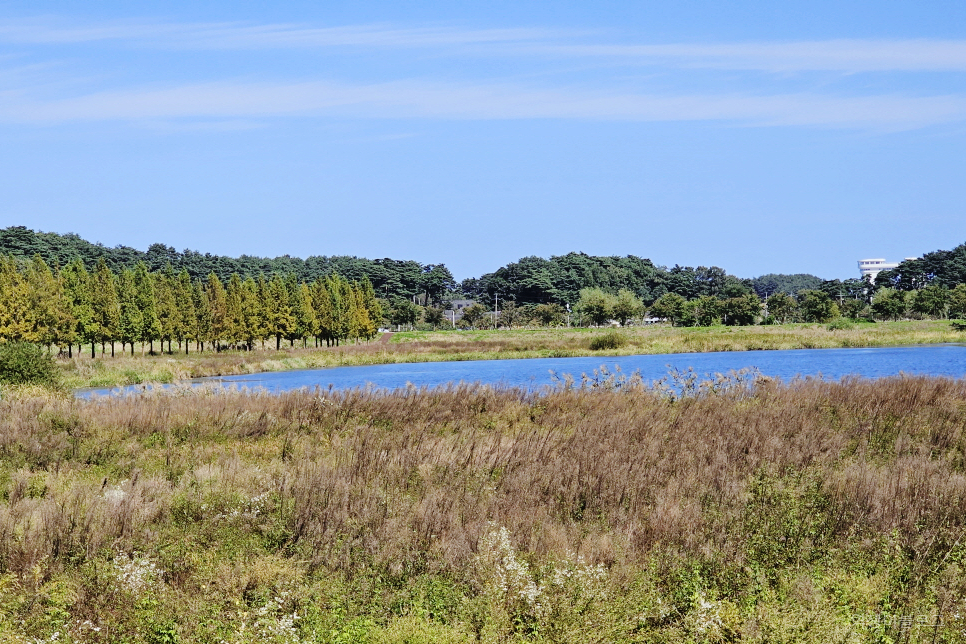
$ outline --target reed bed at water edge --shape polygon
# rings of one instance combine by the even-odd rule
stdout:
[[[0,401],[0,641],[153,642],[836,642],[963,641],[966,620],[966,382],[924,376],[873,380],[758,382],[749,387],[727,379],[677,395],[613,378],[539,394],[480,386],[454,386],[438,390],[299,392],[271,395],[189,390],[86,402],[36,391],[8,391]]]

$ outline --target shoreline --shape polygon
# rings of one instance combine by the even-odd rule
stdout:
[[[930,361],[927,370],[913,358],[903,369],[881,371],[875,366],[896,358],[894,351],[924,351],[954,348],[966,349],[966,341],[872,347],[838,347],[811,349],[774,349],[688,353],[575,356],[559,358],[506,358],[498,360],[460,360],[363,365],[348,365],[203,377],[173,382],[74,389],[74,398],[87,400],[170,391],[177,392],[218,390],[278,394],[300,391],[343,392],[362,390],[390,393],[412,387],[433,389],[475,385],[531,391],[553,390],[565,382],[590,382],[592,387],[607,383],[637,382],[634,386],[658,387],[660,383],[690,373],[709,382],[716,378],[760,377],[783,382],[815,377],[832,382],[851,377],[876,380],[905,374],[958,380],[966,377],[966,366],[951,372],[941,359]],[[532,361],[543,362],[542,367],[505,366],[497,381],[484,365],[495,362],[527,363]],[[392,369],[367,372],[362,382],[349,373],[357,369],[395,366],[404,367],[405,382]],[[836,371],[842,359],[814,354],[851,352],[850,371]],[[747,358],[755,364],[733,364],[739,358],[725,357],[751,353],[765,354],[769,357]],[[435,367],[460,362],[475,363],[462,371]],[[681,356],[703,356],[692,364],[681,364]],[[660,374],[654,373],[654,363],[647,358],[657,358],[664,368]],[[875,364],[870,363],[865,353],[876,352]],[[782,370],[785,365],[795,365],[794,373]],[[551,373],[549,381],[542,380],[539,373]],[[431,365],[428,369],[411,368],[416,364]],[[815,363],[825,363],[819,370],[815,370]],[[777,352],[786,354],[780,357],[770,357]],[[328,371],[341,372],[328,377]]]
[[[195,353],[92,359],[78,356],[61,365],[65,388],[70,390],[106,388],[140,384],[169,384],[201,378],[311,369],[392,364],[584,357],[617,357],[645,355],[810,349],[897,347],[965,342],[966,334],[952,328],[948,321],[904,321],[873,324],[858,324],[849,330],[828,330],[825,325],[804,325],[684,328],[680,327],[634,327],[623,329],[555,329],[476,331],[424,331],[395,333],[389,342],[377,340],[370,343],[326,348],[284,348],[280,351],[260,349],[250,352]],[[616,332],[624,338],[624,345],[616,349],[592,350],[587,346],[593,337]]]

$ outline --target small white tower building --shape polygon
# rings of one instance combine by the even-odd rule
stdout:
[[[876,258],[872,259],[863,259],[858,261],[858,268],[863,279],[868,275],[873,282],[876,277],[881,271],[894,269],[898,267],[898,263],[887,262],[884,258]]]

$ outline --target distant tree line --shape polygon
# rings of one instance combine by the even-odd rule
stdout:
[[[821,321],[839,316],[840,304],[847,314],[857,316],[866,305],[868,284],[858,279],[826,280],[807,274],[787,275],[771,274],[752,279],[740,279],[717,267],[656,266],[649,260],[634,256],[602,257],[572,253],[549,258],[527,257],[474,280],[464,280],[462,288],[466,295],[490,306],[497,297],[521,309],[520,315],[540,320],[562,320],[567,306],[574,323],[598,325],[614,320],[622,325],[645,314],[689,326],[705,326],[713,324],[746,325],[760,322]],[[778,306],[779,316],[770,315],[767,305],[769,301]]]
[[[462,311],[462,327],[619,323],[623,326],[647,314],[687,326],[829,321],[836,318],[897,319],[907,317],[966,317],[966,244],[901,263],[897,269],[880,273],[876,280],[824,280],[808,274],[772,274],[741,280],[718,267],[659,266],[639,256],[593,256],[576,252],[548,258],[527,257],[457,285],[445,265],[345,257],[275,258],[223,257],[153,245],[144,253],[128,247],[107,248],[76,236],[34,232],[23,226],[0,230],[0,254],[6,253],[4,275],[19,275],[20,287],[5,285],[0,302],[0,339],[17,337],[47,344],[89,343],[93,337],[122,343],[162,341],[212,346],[251,346],[266,339],[334,342],[369,337],[380,324],[439,327],[455,321],[444,312],[451,299],[463,297],[477,302]],[[124,314],[116,326],[87,321],[95,299],[111,294],[110,282]],[[23,301],[6,298],[24,288],[33,311],[31,332],[24,332]],[[72,303],[65,308],[46,301],[59,296]],[[75,294],[90,289],[90,307]],[[217,320],[209,331],[206,310]],[[328,311],[332,305],[342,312],[334,318]],[[68,324],[56,321],[69,310]],[[190,303],[196,313],[179,312]],[[366,321],[351,310],[368,312]]]
[[[176,273],[185,270],[192,281],[205,280],[213,273],[226,284],[234,273],[242,278],[279,275],[310,283],[336,273],[353,282],[361,281],[364,276],[371,282],[375,291],[382,297],[411,299],[415,296],[429,304],[442,302],[445,296],[457,287],[452,275],[444,264],[422,264],[409,260],[378,259],[374,260],[348,256],[314,256],[304,259],[283,256],[272,259],[244,255],[237,258],[201,253],[190,250],[178,251],[162,244],[152,244],[146,252],[123,246],[111,248],[88,242],[77,235],[37,232],[21,226],[0,229],[0,253],[27,259],[40,255],[50,266],[66,266],[78,258],[89,272],[93,272],[101,260],[114,273],[133,268],[140,262],[151,272],[164,270],[170,265]]]
[[[203,280],[213,273],[223,282],[228,282],[234,273],[243,278],[274,275],[293,276],[299,281],[308,282],[336,273],[351,281],[359,281],[366,276],[379,296],[388,300],[415,300],[426,306],[439,307],[453,297],[467,297],[492,307],[501,298],[520,306],[545,304],[576,305],[582,289],[597,288],[613,295],[625,289],[649,305],[665,293],[675,293],[690,300],[706,295],[730,297],[755,291],[761,298],[782,291],[793,295],[801,290],[817,288],[824,282],[812,275],[767,275],[751,280],[737,278],[718,267],[655,266],[650,260],[634,256],[593,256],[576,252],[550,258],[526,257],[480,277],[467,279],[457,285],[445,264],[421,264],[412,260],[370,259],[346,256],[314,256],[304,259],[283,256],[270,259],[245,255],[235,258],[188,250],[178,251],[162,244],[152,244],[146,252],[123,246],[111,248],[89,242],[74,234],[36,232],[21,225],[0,230],[0,253],[27,259],[40,255],[50,266],[66,266],[78,258],[91,273],[102,260],[114,273],[133,268],[141,261],[151,273],[170,267],[176,272],[186,271],[192,280]]]
[[[567,310],[556,303],[518,305],[512,300],[503,301],[499,309],[491,311],[479,302],[466,309],[456,326],[468,328],[483,328],[525,326],[600,326],[615,323],[622,326],[640,323],[644,315],[668,321],[677,326],[709,326],[718,325],[743,326],[759,324],[828,323],[841,319],[862,320],[896,320],[909,317],[921,319],[929,318],[966,317],[966,283],[951,289],[939,286],[929,286],[911,292],[887,288],[848,294],[842,283],[834,280],[821,283],[821,288],[802,290],[793,296],[780,290],[764,299],[752,291],[728,296],[702,295],[692,299],[668,291],[649,305],[626,288],[614,294],[598,288],[582,288],[574,306]],[[424,311],[423,322],[435,328],[445,323],[444,311],[430,308]]]
[[[909,293],[887,288],[880,289],[870,297],[835,297],[825,290],[814,289],[799,291],[795,297],[781,291],[762,300],[755,293],[724,299],[705,296],[689,300],[672,293],[661,296],[650,308],[651,315],[684,326],[708,326],[721,323],[729,325],[778,324],[797,322],[826,323],[841,317],[856,320],[898,320],[906,317],[929,318],[966,317],[966,284],[960,284],[954,290],[932,285]]]
[[[810,290],[820,290],[825,281],[820,278],[809,274],[765,274],[751,280],[752,289],[760,298],[766,298],[776,293],[784,293],[790,295],[795,295],[801,291]]]
[[[490,304],[497,298],[515,301],[518,305],[555,303],[563,305],[576,304],[583,289],[597,289],[613,294],[625,289],[646,303],[651,303],[665,293],[676,293],[688,299],[708,295],[728,297],[751,292],[752,282],[732,276],[719,267],[688,267],[676,266],[669,268],[654,265],[649,259],[632,256],[595,256],[574,252],[559,256],[553,256],[549,259],[538,257],[526,257],[480,277],[464,280],[460,288],[467,297]]]
[[[98,343],[103,354],[120,342],[122,351],[129,346],[132,354],[137,343],[154,349],[155,342],[173,352],[173,343],[182,351],[229,348],[251,349],[273,339],[277,350],[283,341],[304,346],[309,339],[329,345],[349,340],[372,338],[383,321],[384,309],[367,277],[352,282],[336,273],[308,282],[299,280],[294,274],[247,277],[234,273],[224,282],[214,271],[204,279],[193,279],[185,268],[176,272],[171,264],[159,271],[151,271],[141,260],[132,267],[113,271],[102,257],[91,272],[78,257],[62,267],[52,267],[39,255],[29,260],[0,254],[0,341],[24,341],[67,349],[70,356],[75,345],[90,344],[92,356]]]
[[[892,288],[902,291],[918,290],[928,286],[935,286],[953,289],[960,284],[966,283],[966,244],[962,244],[951,250],[940,250],[924,254],[921,258],[902,261],[896,269],[879,272],[874,285],[879,288]]]
[[[476,279],[464,280],[460,287],[466,295],[489,307],[499,298],[516,306],[512,316],[537,322],[553,320],[558,324],[569,312],[574,323],[599,325],[611,320],[623,324],[645,313],[685,326],[705,326],[715,324],[743,325],[759,323],[827,322],[840,317],[855,319],[878,319],[966,317],[966,243],[950,251],[938,251],[903,263],[895,270],[882,272],[874,282],[857,278],[825,280],[809,274],[768,274],[752,279],[740,279],[717,267],[662,267],[640,257],[596,257],[577,252],[549,258],[527,257]]]

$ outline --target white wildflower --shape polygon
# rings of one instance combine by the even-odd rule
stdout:
[[[510,614],[526,615],[539,620],[547,619],[556,614],[568,611],[575,603],[574,598],[582,599],[576,604],[603,599],[605,593],[607,573],[603,565],[591,565],[581,557],[568,552],[568,557],[544,573],[542,581],[538,584],[528,564],[519,558],[512,545],[509,532],[506,528],[490,524],[490,530],[481,538],[477,564],[481,573],[484,593],[495,601],[504,605]]]
[[[264,642],[272,642],[282,644],[299,644],[301,640],[298,633],[297,623],[300,618],[297,612],[288,612],[284,606],[289,593],[283,592],[279,595],[270,600],[254,611],[251,629],[257,640]],[[247,625],[242,622],[238,635],[245,631]]]
[[[700,633],[714,632],[721,628],[723,624],[721,613],[721,607],[720,603],[706,598],[702,593],[698,592],[695,596],[693,617],[695,630]]]
[[[494,524],[490,524],[490,531],[483,536],[480,543],[479,563],[490,571],[489,592],[508,598],[516,597],[531,605],[537,604],[541,591],[533,580],[527,563],[518,559],[510,539],[509,531],[504,527],[497,529]]]
[[[127,482],[127,480],[121,482],[116,486],[105,489],[102,495],[104,499],[114,504],[120,503],[123,499],[127,497],[128,493],[124,488],[124,486]]]
[[[121,586],[132,593],[139,594],[144,590],[154,584],[163,573],[147,556],[138,555],[130,556],[126,554],[119,554],[117,558],[113,561],[114,571],[118,581]]]
[[[267,509],[269,494],[267,491],[254,497],[223,513],[219,513],[212,518],[216,521],[227,519],[243,519],[252,520],[265,513]],[[206,510],[206,505],[201,507]]]

